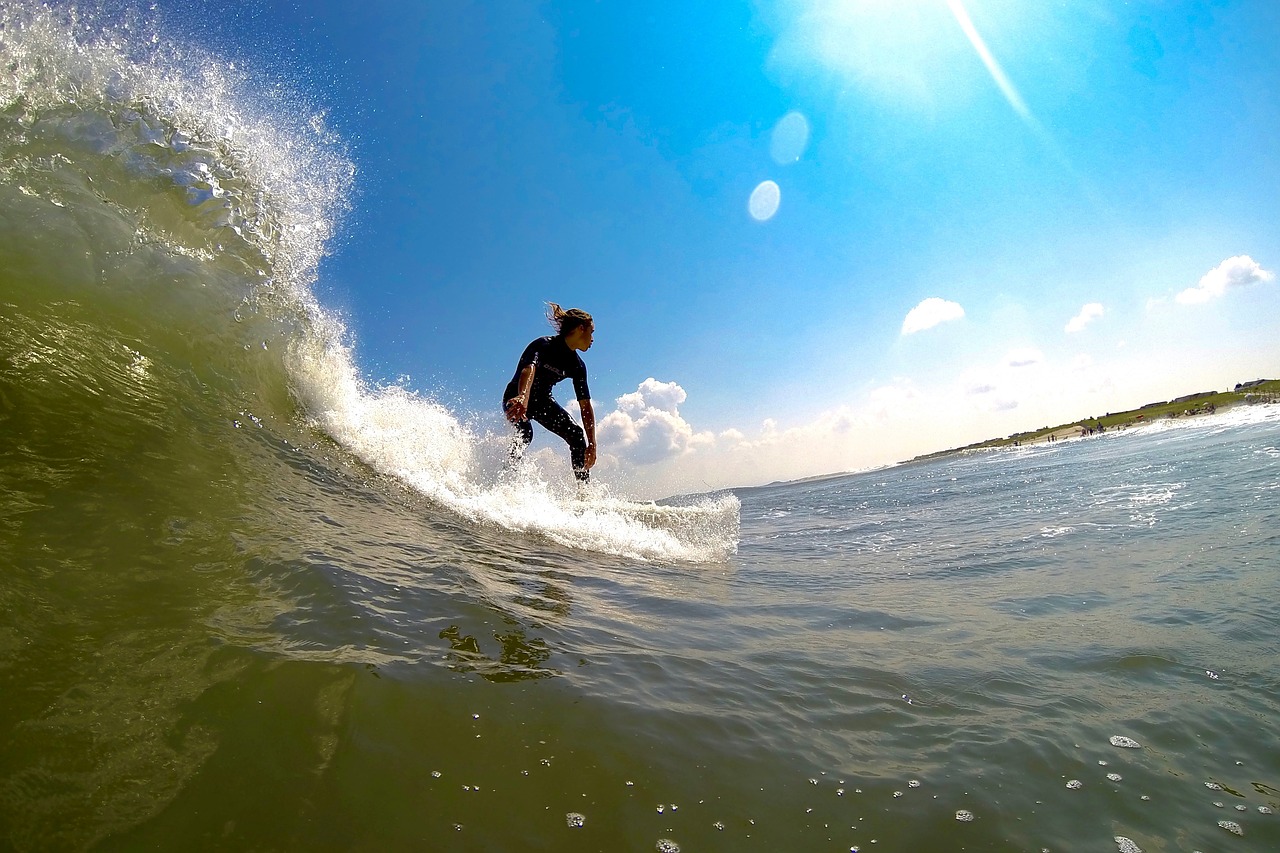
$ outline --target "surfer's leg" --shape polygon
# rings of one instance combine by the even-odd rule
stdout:
[[[564,440],[568,444],[575,477],[582,482],[589,481],[589,471],[585,466],[586,439],[582,429],[563,408],[553,401],[539,401],[537,408],[531,408],[529,415],[541,425]]]

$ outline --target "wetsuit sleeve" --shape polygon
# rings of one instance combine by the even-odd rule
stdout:
[[[580,371],[574,375],[572,379],[576,398],[580,400],[591,400],[587,379],[586,367],[579,356],[579,361]]]
[[[526,366],[537,364],[545,348],[546,338],[540,338],[533,341],[527,346],[520,359],[516,369],[517,376]]]

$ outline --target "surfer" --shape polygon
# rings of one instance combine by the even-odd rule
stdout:
[[[562,309],[557,303],[548,303],[548,319],[557,330],[557,335],[537,338],[526,347],[503,397],[506,418],[516,427],[517,435],[512,439],[511,459],[519,459],[533,438],[532,421],[536,421],[568,443],[575,478],[583,482],[588,481],[590,468],[596,463],[595,421],[588,388],[586,367],[579,353],[589,349],[593,341],[594,325],[591,315],[579,309]],[[566,410],[551,396],[554,385],[567,378],[571,379],[581,412],[582,427],[578,426]]]

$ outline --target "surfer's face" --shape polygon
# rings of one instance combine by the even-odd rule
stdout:
[[[593,323],[587,323],[577,327],[565,336],[565,342],[571,348],[578,351],[585,351],[589,349],[593,343],[594,327]]]

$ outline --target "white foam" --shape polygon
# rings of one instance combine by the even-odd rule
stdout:
[[[509,436],[504,432],[483,432],[466,424],[443,405],[399,386],[372,388],[360,379],[340,320],[318,311],[311,332],[294,343],[288,359],[296,393],[313,423],[374,470],[398,479],[441,506],[476,523],[494,524],[508,530],[543,536],[568,547],[646,560],[706,562],[723,559],[736,551],[739,526],[739,501],[729,494],[686,506],[670,506],[624,500],[595,484],[580,495],[571,476],[566,452],[551,459],[547,471],[540,459],[527,459],[505,475],[500,472],[506,459]]]

